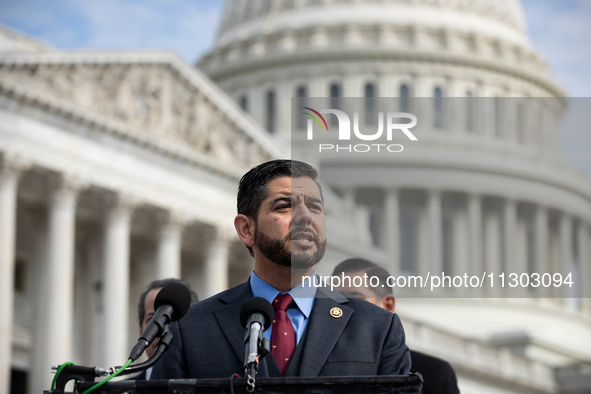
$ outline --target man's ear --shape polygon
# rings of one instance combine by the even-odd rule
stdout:
[[[381,299],[380,304],[381,307],[393,313],[395,312],[395,305],[396,301],[395,297],[391,294],[387,295]]]
[[[255,244],[254,240],[255,240],[254,234],[255,230],[254,224],[255,225],[254,219],[242,214],[240,214],[235,217],[234,224],[237,233],[239,237],[246,246],[252,248]]]

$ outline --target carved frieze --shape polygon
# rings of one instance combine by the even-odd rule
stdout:
[[[178,74],[167,63],[153,64],[116,63],[104,64],[82,63],[66,63],[64,64],[31,64],[15,66],[0,65],[0,78],[6,78],[16,82],[22,86],[85,108],[100,114],[123,122],[128,125],[149,133],[183,142],[192,148],[211,157],[236,165],[247,167],[268,159],[267,153],[261,148],[236,124],[195,86]]]

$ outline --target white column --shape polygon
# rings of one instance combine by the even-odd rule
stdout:
[[[391,275],[398,275],[400,271],[400,228],[399,205],[399,194],[398,190],[392,189],[385,190],[385,211],[384,246],[388,253],[389,261],[389,266],[387,268]]]
[[[496,279],[502,271],[502,251],[501,232],[500,215],[496,212],[491,212],[485,216],[485,231],[484,262],[487,273],[492,273]],[[502,289],[498,285],[495,287],[493,281],[493,287],[490,289],[490,282],[487,281],[484,285],[491,296],[496,296],[502,293]]]
[[[16,240],[16,220],[18,180],[21,169],[15,161],[3,157],[0,163],[0,274],[0,323],[0,394],[10,394],[11,359],[13,324],[14,271]]]
[[[428,266],[428,271],[430,271],[431,275],[440,275],[443,269],[442,264],[442,223],[441,192],[433,190],[428,192],[428,209],[429,223],[430,245],[430,263]]]
[[[284,81],[276,85],[276,97],[277,129],[277,136],[284,141],[291,141],[292,132],[291,127],[291,98],[294,93],[291,81]]]
[[[52,363],[61,363],[72,360],[72,340],[74,296],[74,260],[75,238],[75,222],[77,195],[81,185],[78,181],[63,175],[50,177],[51,191],[49,195],[48,221],[47,234],[48,241],[47,262],[45,281],[46,294],[43,295],[40,307],[43,311],[44,320],[38,323],[39,336],[40,340],[36,345],[38,349],[35,353],[35,357],[43,369],[33,371],[33,386],[31,392],[39,392],[44,388],[49,388],[53,377],[50,370]]]
[[[505,273],[505,285],[504,292],[515,295],[519,292],[517,288],[509,288],[507,284],[508,282],[508,276],[512,273],[521,274],[517,256],[517,220],[517,201],[510,198],[505,200],[503,216],[504,216],[504,225],[503,242],[504,248],[502,272],[498,273]]]
[[[253,87],[249,96],[248,109],[251,116],[264,128],[266,128],[265,116],[266,110],[266,95],[269,89],[265,89],[260,85],[256,85],[258,86]]]
[[[565,212],[561,213],[559,228],[560,234],[560,258],[554,272],[551,274],[560,273],[563,279],[572,271],[573,251],[572,216]],[[562,285],[561,287],[557,288],[555,294],[560,297],[567,297],[571,294],[571,290],[568,286]],[[565,300],[565,304],[569,302]]]
[[[342,85],[342,97],[363,97],[364,93],[361,81],[361,77],[354,75],[347,75],[344,79]]]
[[[548,211],[546,207],[542,206],[537,206],[535,216],[535,227],[534,240],[535,244],[534,248],[535,256],[535,272],[541,276],[545,273],[549,273],[548,257],[549,251],[548,243],[549,244],[548,230],[549,226]],[[536,290],[537,297],[548,297],[548,288],[540,285]]]
[[[309,89],[309,97],[327,97],[328,93],[327,80],[323,77],[315,77],[310,80]]]
[[[482,215],[482,200],[480,195],[476,194],[470,194],[468,198],[469,233],[470,234],[469,242],[470,270],[472,274],[479,276],[484,272],[483,255]]]
[[[505,272],[507,274],[514,271],[515,267],[515,242],[517,222],[517,202],[512,199],[505,200],[503,215],[504,218],[503,223],[504,232],[503,233],[503,263],[502,268]]]
[[[214,295],[228,288],[228,276],[229,256],[230,240],[228,234],[224,229],[219,228],[209,232],[208,236],[208,240],[205,252],[204,268],[206,288],[204,290],[204,298]]]
[[[451,258],[449,262],[449,268],[446,267],[445,271],[446,275],[458,275],[462,276],[465,274],[471,275],[473,269],[471,266],[469,240],[470,235],[469,226],[470,226],[468,209],[457,209],[452,212],[451,231]],[[467,296],[474,293],[474,289],[461,287],[449,289],[453,293],[460,295]]]
[[[577,233],[578,241],[578,248],[580,272],[580,281],[579,285],[581,290],[581,306],[584,314],[591,317],[591,247],[589,246],[591,242],[590,234],[588,225],[584,222],[580,222]]]
[[[345,206],[345,210],[346,220],[349,226],[348,231],[349,238],[354,239],[358,235],[359,231],[356,226],[355,208],[356,200],[356,196],[357,190],[353,188],[349,188],[344,191],[343,201]]]
[[[430,243],[429,220],[427,205],[426,204],[419,208],[413,218],[417,227],[416,236],[417,236],[416,259],[413,263],[413,274],[426,275],[430,267]]]
[[[158,244],[156,270],[156,279],[176,278],[181,279],[181,249],[183,224],[176,214],[172,213],[163,220],[160,227],[158,237]]]
[[[132,201],[126,196],[116,196],[111,201],[107,210],[105,226],[104,244],[104,327],[106,339],[104,345],[103,366],[108,367],[115,365],[121,365],[126,362],[130,350],[127,342],[129,313],[129,278],[130,270],[129,266],[130,248],[130,233],[131,217],[134,205]]]
[[[515,248],[515,263],[509,272],[517,273],[521,278],[521,274],[529,272],[527,261],[528,245],[528,229],[526,221],[518,218],[516,227]],[[526,295],[528,289],[521,286],[519,286],[510,289],[513,295],[522,297]]]

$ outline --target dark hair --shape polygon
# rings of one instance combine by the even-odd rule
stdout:
[[[266,197],[268,190],[267,185],[273,179],[286,176],[295,178],[304,177],[308,177],[315,181],[323,201],[322,188],[316,179],[318,174],[315,168],[306,163],[300,161],[285,159],[281,159],[263,163],[254,167],[245,174],[240,180],[237,195],[237,213],[245,215],[252,218],[257,221],[259,211],[262,200]],[[252,249],[247,247],[252,257],[253,255]]]
[[[388,286],[388,279],[390,276],[389,272],[383,268],[378,266],[369,270],[365,272],[369,278],[376,277],[379,281],[377,287],[371,286],[371,290],[375,293],[378,298],[382,298],[388,295],[393,294],[393,286]]]
[[[156,289],[160,289],[171,283],[180,283],[186,286],[190,290],[191,296],[191,305],[199,301],[198,297],[195,291],[185,282],[181,280],[172,278],[167,278],[169,279],[156,280],[147,285],[140,297],[138,305],[138,319],[140,327],[145,317],[145,300],[149,292]]]
[[[337,265],[333,271],[332,276],[337,276],[343,273],[347,274],[347,273],[363,271],[369,278],[374,277],[378,278],[379,282],[378,287],[371,286],[370,289],[378,298],[382,298],[390,294],[393,294],[393,287],[388,285],[388,278],[390,275],[387,270],[367,260],[359,258],[351,258],[344,261]]]
[[[370,269],[378,267],[376,264],[367,260],[359,258],[351,258],[346,260],[345,260],[338,264],[333,271],[332,276],[340,275],[341,273],[345,273],[361,271],[366,271]]]

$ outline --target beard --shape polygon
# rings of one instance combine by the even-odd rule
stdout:
[[[304,269],[309,268],[317,264],[323,257],[326,249],[327,243],[326,239],[321,241],[316,233],[304,228],[297,228],[293,230],[283,239],[272,238],[259,231],[258,223],[255,223],[255,234],[254,232],[255,243],[263,255],[271,261],[281,266],[299,269]],[[289,252],[286,247],[287,243],[291,241],[293,235],[299,232],[306,232],[312,234],[314,238],[314,242],[316,246],[316,252],[312,254],[301,252]]]

